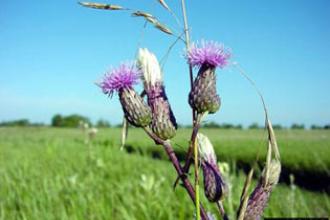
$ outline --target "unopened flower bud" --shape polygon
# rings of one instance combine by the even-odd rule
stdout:
[[[120,100],[124,113],[125,117],[129,123],[137,127],[144,127],[148,126],[151,122],[151,110],[149,106],[145,103],[141,96],[138,95],[133,88],[133,85],[137,83],[139,79],[140,75],[140,71],[136,68],[134,64],[130,65],[128,64],[121,64],[118,68],[114,69],[108,74],[104,78],[104,80],[99,84],[105,94],[111,95],[115,92],[118,92]]]
[[[148,126],[151,122],[151,111],[150,107],[146,104],[140,95],[136,93],[133,89],[128,89],[124,88],[119,91],[119,95],[120,101],[122,105],[125,116],[129,123],[137,127],[144,127]]]
[[[164,140],[170,139],[175,136],[177,125],[174,115],[172,111],[167,97],[165,92],[165,88],[163,82],[161,71],[158,61],[154,54],[153,54],[146,49],[140,49],[138,55],[138,63],[139,67],[142,72],[142,78],[144,82],[144,88],[146,92],[148,100],[148,105],[150,106],[152,113],[152,119],[151,128],[154,133],[160,138]]]
[[[199,153],[200,157],[202,161],[209,161],[216,162],[216,155],[212,144],[207,136],[201,133],[198,133],[197,136],[197,141]]]
[[[215,153],[212,145],[208,138],[204,135],[199,133],[197,136],[198,147],[200,155],[201,160],[201,164],[203,172],[204,182],[204,189],[205,195],[210,202],[216,202],[220,200],[228,194],[228,187],[217,165],[217,161]]]
[[[275,185],[278,183],[279,177],[281,170],[281,165],[279,161],[277,160],[272,160],[268,166],[263,170],[262,175],[258,183],[258,184],[252,193],[249,198],[248,203],[245,214],[244,215],[244,220],[258,220],[260,219],[267,204],[271,193]],[[268,172],[268,175],[266,175],[266,172]]]
[[[216,76],[215,71],[217,67],[223,68],[227,63],[230,57],[230,53],[221,45],[215,42],[208,42],[202,41],[201,45],[193,44],[187,53],[186,57],[190,65],[196,67],[200,68],[197,76],[193,84],[193,86],[189,94],[189,103],[191,107],[199,113],[208,112],[212,114],[219,110],[221,104],[219,95],[217,94],[216,85]]]

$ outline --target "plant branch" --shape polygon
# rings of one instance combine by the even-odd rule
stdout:
[[[181,166],[169,141],[165,141],[161,139],[158,137],[147,128],[144,128],[145,132],[149,135],[148,136],[154,140],[156,144],[161,145],[163,145],[164,149],[166,152],[173,165],[177,172],[182,182],[184,187],[187,191],[190,197],[194,203],[195,204],[196,197],[195,195],[195,191],[189,180],[186,175],[185,175]],[[203,220],[209,220],[209,219],[205,210],[201,204],[200,205],[200,210],[201,216]]]
[[[204,114],[200,116],[198,114],[197,119],[194,124],[193,129],[190,140],[188,151],[186,155],[185,162],[184,167],[183,165],[183,170],[185,174],[189,172],[189,169],[192,162],[192,158],[194,146],[194,144],[196,140],[197,135],[201,124],[202,118],[206,113],[204,113]],[[178,182],[180,177],[177,177],[177,178],[173,186],[175,188]]]
[[[223,220],[228,220],[229,219],[224,209],[223,205],[221,201],[217,201],[216,204],[220,214],[221,215]]]

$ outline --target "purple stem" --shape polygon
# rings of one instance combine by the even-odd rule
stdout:
[[[172,147],[170,143],[161,139],[151,132],[146,128],[145,127],[145,132],[154,140],[156,144],[160,145],[164,145],[163,146],[168,156],[176,170],[180,179],[181,179],[184,187],[187,191],[189,195],[194,203],[195,205],[195,191],[189,180],[183,171],[183,170],[178,160]],[[204,220],[209,220],[208,216],[203,207],[201,203],[200,207],[201,217]]]

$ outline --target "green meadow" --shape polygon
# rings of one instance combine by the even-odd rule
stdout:
[[[182,219],[193,219],[194,208],[184,189],[179,186],[174,192],[172,185],[176,177],[175,172],[162,150],[161,146],[157,146],[139,129],[130,129],[125,150],[120,150],[120,129],[101,129],[91,143],[87,145],[85,133],[78,129],[28,128],[0,128],[0,220],[23,219],[64,219],[76,220],[85,219]],[[281,153],[284,172],[288,175],[296,176],[297,182],[286,183],[282,182],[275,188],[264,216],[271,217],[328,217],[330,210],[330,197],[325,188],[319,188],[315,190],[307,190],[303,183],[298,183],[298,177],[305,178],[312,182],[317,182],[319,177],[325,181],[329,180],[330,156],[330,131],[280,130],[276,132]],[[243,170],[248,166],[254,167],[258,176],[264,160],[266,149],[266,132],[262,130],[236,130],[202,129],[202,133],[207,134],[215,146],[219,161],[229,163],[230,170],[227,175],[231,191],[224,203],[225,207],[232,219],[239,205],[239,200],[245,177]],[[176,137],[172,142],[181,159],[191,132],[187,129],[180,129]],[[216,206],[203,200],[206,209],[217,214]],[[256,184],[256,178],[252,185]]]

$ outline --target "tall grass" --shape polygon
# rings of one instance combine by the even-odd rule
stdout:
[[[88,160],[88,149],[84,142],[84,138],[80,130],[72,129],[16,128],[0,128],[0,220],[19,219],[118,219],[191,219],[194,208],[184,190],[180,186],[174,192],[168,191],[176,177],[175,173],[171,171],[171,165],[167,161],[155,160],[136,154],[128,154],[124,151],[120,151],[120,130],[114,129],[103,131],[95,138],[92,150],[92,159]],[[291,188],[281,184],[275,189],[264,216],[327,216],[330,210],[328,194],[310,192],[295,187],[294,194]],[[231,172],[230,177],[232,188],[231,199],[224,204],[227,210],[237,210],[239,198],[245,177],[239,172]],[[134,131],[130,131],[129,142],[145,142],[145,138]],[[206,203],[207,209],[216,212],[216,208]]]

